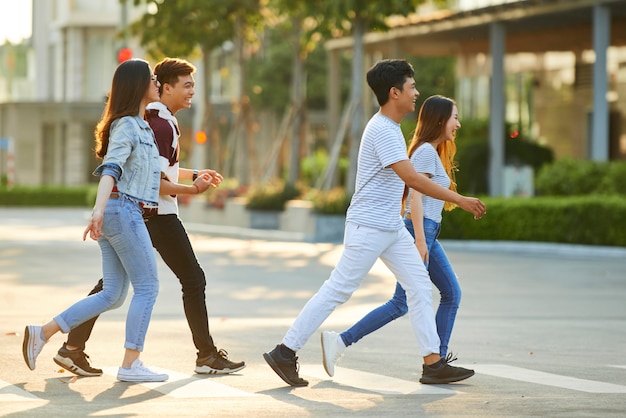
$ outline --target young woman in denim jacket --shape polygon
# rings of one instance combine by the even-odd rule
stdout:
[[[148,63],[134,58],[119,65],[114,74],[110,94],[102,117],[95,130],[96,142],[96,156],[103,159],[102,164],[94,171],[94,175],[101,175],[95,204],[90,222],[83,234],[83,241],[89,235],[101,247],[104,285],[104,291],[81,300],[70,307],[43,326],[27,325],[25,332],[23,347],[24,358],[29,368],[34,371],[37,357],[50,337],[59,331],[66,333],[87,320],[105,311],[122,306],[131,283],[134,293],[127,316],[126,324],[125,353],[117,378],[122,381],[164,381],[169,377],[165,374],[156,373],[144,366],[139,358],[158,291],[157,265],[153,247],[142,216],[147,212],[155,212],[158,204],[159,186],[161,177],[159,155],[152,130],[143,118],[147,104],[159,100],[159,86]]]
[[[461,297],[461,289],[456,275],[443,248],[437,239],[441,227],[442,209],[453,210],[457,205],[424,195],[415,190],[406,188],[403,200],[405,226],[414,238],[419,253],[428,270],[431,280],[440,292],[440,301],[436,316],[437,333],[440,339],[440,355],[447,363],[456,359],[447,350]],[[415,170],[441,186],[456,192],[456,184],[454,178],[455,165],[454,158],[456,150],[455,140],[456,132],[461,126],[458,117],[457,106],[453,100],[436,94],[425,100],[419,112],[416,130],[408,149],[409,158]],[[369,313],[350,328],[340,334],[330,331],[322,332],[323,360],[326,371],[332,376],[334,372],[334,366],[348,346],[355,343],[365,336],[408,312],[405,290],[397,283],[395,293],[389,301]]]

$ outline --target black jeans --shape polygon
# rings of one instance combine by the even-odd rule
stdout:
[[[167,265],[178,278],[182,287],[182,295],[185,314],[191,331],[194,344],[198,351],[198,358],[206,357],[217,350],[209,331],[208,315],[206,307],[205,294],[206,281],[204,273],[198,262],[185,229],[177,214],[154,216],[147,218],[146,223],[153,245]],[[86,342],[89,338],[97,317],[95,317],[72,330],[68,336],[67,344],[84,349]],[[102,290],[102,279],[89,294],[93,294]]]

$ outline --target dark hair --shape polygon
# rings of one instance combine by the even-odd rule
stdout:
[[[382,106],[386,104],[389,98],[390,88],[395,87],[402,91],[406,79],[414,76],[414,70],[411,64],[402,59],[385,59],[377,62],[367,73],[367,82],[369,86],[375,94],[379,105]]]
[[[141,103],[145,95],[149,84],[152,83],[151,76],[152,76],[150,67],[147,61],[139,59],[132,59],[119,64],[115,71],[109,95],[101,118],[97,125],[95,132],[96,148],[95,152],[97,157],[103,159],[108,149],[111,123],[115,120],[125,116],[133,116],[138,115]]]
[[[185,76],[193,73],[197,70],[194,65],[187,61],[182,59],[168,57],[159,62],[154,68],[154,72],[157,76],[157,78],[160,83],[159,92],[162,93],[163,84],[167,83],[173,86],[178,82],[179,76]]]

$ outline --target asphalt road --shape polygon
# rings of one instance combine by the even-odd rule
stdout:
[[[101,316],[86,349],[94,365],[105,369],[103,377],[73,379],[70,373],[60,371],[52,359],[65,337],[57,334],[45,347],[33,372],[24,365],[20,348],[25,324],[42,324],[87,293],[100,276],[100,252],[96,243],[81,241],[88,211],[77,209],[0,209],[0,372],[0,417],[153,417],[157,416],[268,417],[416,416],[433,417],[626,417],[626,250],[551,245],[443,242],[463,285],[463,297],[450,347],[458,356],[457,364],[475,368],[476,376],[458,384],[434,386],[418,384],[422,364],[408,319],[403,317],[348,349],[332,379],[322,369],[318,332],[299,353],[301,375],[310,380],[309,388],[288,388],[265,363],[261,354],[277,345],[302,306],[328,276],[342,249],[338,244],[278,241],[268,231],[267,239],[192,233],[192,241],[208,279],[207,301],[211,318],[211,330],[218,347],[226,349],[233,360],[246,360],[247,367],[233,376],[200,376],[193,373],[195,351],[183,313],[178,281],[159,258],[161,288],[142,357],[146,364],[169,372],[170,380],[164,383],[134,384],[116,382],[115,374],[123,354],[124,322],[128,304]],[[381,263],[377,264],[351,299],[332,314],[321,329],[343,330],[391,296],[396,282]]]

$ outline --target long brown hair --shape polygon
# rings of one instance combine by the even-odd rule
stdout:
[[[435,95],[426,99],[422,105],[419,112],[415,133],[408,147],[408,156],[410,158],[418,147],[427,142],[431,143],[438,140],[444,132],[446,124],[452,114],[453,108],[456,104],[454,100],[440,95]],[[449,189],[456,192],[457,188],[455,177],[455,171],[457,171],[457,165],[454,159],[456,151],[456,146],[455,141],[441,141],[437,146],[437,152],[445,170],[451,182]],[[444,204],[444,209],[449,211],[455,208],[456,204],[446,201]],[[402,202],[403,209],[408,195],[408,187],[405,186]]]
[[[96,144],[95,153],[97,158],[103,159],[107,152],[109,143],[110,129],[111,125],[115,120],[125,116],[135,116],[139,114],[140,105],[142,100],[151,81],[151,71],[147,61],[139,59],[132,59],[119,64],[114,74],[110,91],[102,116],[95,129],[95,138]]]

